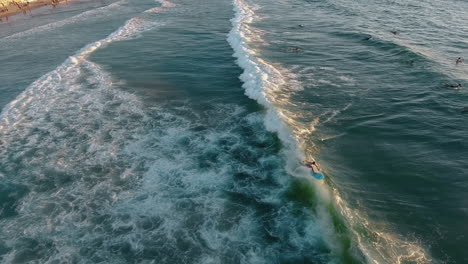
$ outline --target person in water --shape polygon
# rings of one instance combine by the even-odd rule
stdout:
[[[459,63],[463,63],[463,61],[461,57],[459,57],[456,61],[456,65],[461,64]]]
[[[315,161],[310,161],[304,160],[303,163],[306,167],[310,168],[314,174],[317,173],[314,169],[314,165],[317,169],[317,170],[321,170],[320,169],[316,163]]]
[[[454,85],[445,83],[445,86],[451,88],[455,88],[453,89],[457,90],[461,89],[462,86],[459,82],[458,85]]]

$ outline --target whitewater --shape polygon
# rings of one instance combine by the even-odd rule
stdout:
[[[333,0],[322,1],[216,0],[194,1],[183,0],[125,1],[78,1],[57,7],[54,13],[18,19],[0,30],[2,74],[0,128],[0,262],[5,263],[462,263],[466,258],[461,246],[466,239],[463,221],[466,217],[463,189],[467,164],[461,159],[467,150],[463,110],[466,92],[447,88],[444,83],[464,83],[464,65],[456,66],[444,57],[460,55],[464,47],[431,39],[443,30],[423,33],[407,22],[410,11],[393,17],[365,16],[372,10],[385,14],[394,8],[436,10],[432,3],[370,3]],[[323,182],[312,178],[301,160],[317,160],[326,176]],[[440,166],[455,180],[440,189],[442,179],[433,171]],[[452,20],[444,24],[435,11],[426,19],[444,29],[454,25]],[[402,31],[394,37],[385,24]],[[454,2],[445,12],[458,10]]]

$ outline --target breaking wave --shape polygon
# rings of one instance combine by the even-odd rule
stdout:
[[[305,127],[295,120],[298,116],[293,112],[288,110],[287,106],[290,102],[289,98],[294,91],[301,90],[300,83],[294,80],[295,74],[278,65],[268,62],[261,58],[261,51],[257,50],[250,45],[263,40],[253,34],[256,30],[251,24],[258,20],[255,11],[260,8],[243,0],[233,0],[235,16],[232,20],[232,29],[229,34],[228,41],[234,50],[234,54],[240,67],[244,70],[240,78],[244,83],[245,93],[248,97],[257,101],[266,108],[265,123],[266,128],[278,134],[286,148],[284,156],[287,161],[287,170],[289,174],[298,177],[307,177],[307,173],[303,170],[294,169],[301,165],[297,162],[305,158],[303,153],[312,154],[306,151],[304,141],[314,131],[315,127]],[[324,183],[310,180],[304,184],[314,186],[315,191],[318,202],[314,210],[317,214],[317,223],[320,227],[323,237],[336,259],[342,262],[395,263],[406,263],[410,261],[417,263],[431,263],[426,251],[415,241],[407,241],[395,235],[378,228],[358,210],[349,208],[335,187],[332,179],[327,179]],[[332,113],[324,122],[334,117],[338,113]],[[313,192],[305,195],[315,196]]]

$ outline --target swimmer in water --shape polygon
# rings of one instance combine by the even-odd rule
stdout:
[[[320,169],[316,163],[315,161],[310,161],[304,160],[303,163],[306,167],[310,168],[314,174],[317,173],[314,169],[314,165],[317,169],[317,170],[321,170]]]
[[[456,65],[461,64],[459,63],[463,63],[463,61],[461,57],[459,57],[456,61]]]
[[[301,50],[301,48],[297,47],[289,47],[287,50],[291,52],[294,52],[299,53]]]
[[[458,85],[454,85],[445,83],[444,85],[447,87],[452,88],[454,88],[456,90],[460,90],[462,86],[459,82]]]

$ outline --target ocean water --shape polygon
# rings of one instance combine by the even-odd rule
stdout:
[[[98,1],[72,1],[53,10],[37,10],[32,17],[13,17],[11,23],[0,25],[0,263],[402,263],[468,263],[468,215],[468,114],[462,111],[468,107],[468,67],[464,64],[455,65],[456,58],[466,55],[468,41],[466,20],[468,3],[454,0],[439,1],[247,0],[106,0]],[[323,181],[314,180],[299,162],[304,159],[316,159],[326,177]],[[461,90],[448,86],[461,83]]]

